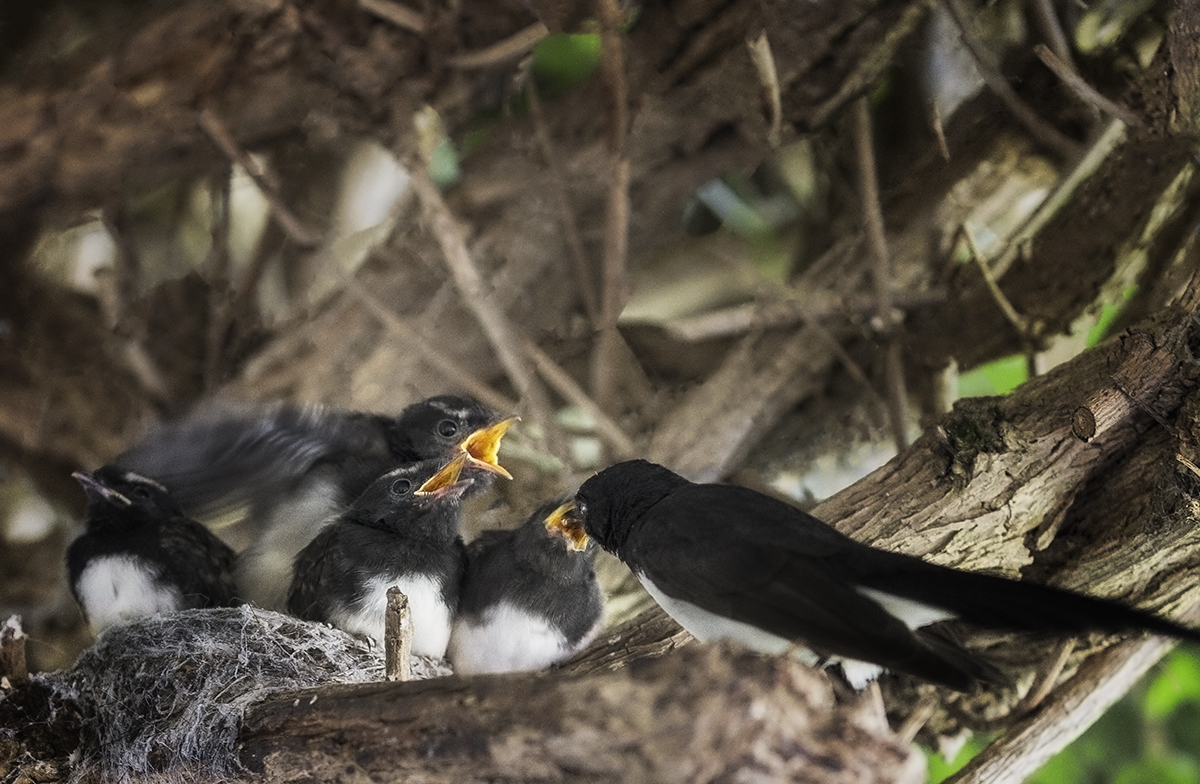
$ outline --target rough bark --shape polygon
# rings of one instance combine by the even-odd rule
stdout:
[[[614,672],[579,676],[554,674],[442,679],[413,684],[375,684],[322,689],[313,704],[309,692],[286,693],[255,706],[246,716],[240,741],[241,758],[252,780],[273,782],[310,778],[325,781],[350,781],[365,777],[419,777],[426,782],[555,781],[616,781],[694,782],[754,780],[916,784],[924,780],[924,761],[919,751],[898,743],[892,734],[836,701],[827,679],[791,664],[715,647],[693,647]]]

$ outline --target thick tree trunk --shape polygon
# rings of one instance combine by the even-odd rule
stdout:
[[[239,745],[249,780],[275,782],[309,778],[325,781],[352,781],[363,777],[416,778],[428,782],[550,781],[555,782],[616,781],[696,782],[742,780],[918,784],[925,779],[921,753],[897,741],[886,727],[835,699],[828,680],[808,669],[721,647],[694,647],[612,672],[575,676],[555,673],[442,679],[406,684],[376,684],[326,688],[317,693],[285,693],[253,707],[246,715]]]

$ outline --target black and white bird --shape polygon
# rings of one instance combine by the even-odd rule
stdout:
[[[387,588],[397,585],[408,599],[413,627],[412,653],[444,658],[465,566],[465,550],[458,528],[461,500],[473,480],[461,474],[467,457],[462,454],[451,461],[429,460],[392,470],[377,479],[335,521],[323,529],[295,558],[293,577],[287,599],[287,611],[301,618],[329,623],[351,633],[367,636],[383,644]]]
[[[234,605],[233,551],[201,524],[186,517],[164,486],[141,475],[112,466],[104,466],[90,475],[78,471],[73,475],[83,487],[87,497],[86,530],[67,548],[66,559],[70,587],[93,631],[97,633],[118,622],[178,610]]]
[[[616,464],[587,479],[556,523],[580,542],[592,538],[627,564],[662,608],[699,640],[733,639],[768,655],[790,653],[812,663],[838,661],[851,684],[860,688],[886,668],[966,691],[977,682],[1004,680],[998,670],[956,644],[921,627],[955,618],[986,628],[1071,634],[1093,631],[1113,633],[1143,631],[1200,642],[1200,632],[1133,608],[1051,587],[949,568],[856,542],[817,519],[780,501],[742,487],[693,483],[659,465],[639,460]]]
[[[603,596],[594,574],[595,547],[585,547],[581,552],[554,522],[553,514],[561,503],[552,501],[536,510],[519,528],[507,531],[486,531],[467,547],[468,564],[447,655],[456,673],[465,674],[539,670],[570,658],[593,640],[603,626]]]
[[[248,601],[267,609],[284,610],[295,555],[374,481],[388,470],[423,460],[465,454],[473,480],[469,493],[481,492],[497,476],[512,477],[496,460],[501,439],[515,418],[504,418],[469,398],[443,394],[412,404],[395,417],[345,411],[327,407],[279,404],[240,408],[216,407],[159,427],[117,459],[118,464],[155,478],[169,488],[187,512],[219,528],[221,519],[244,517],[248,522],[247,540],[235,569],[239,591]]]

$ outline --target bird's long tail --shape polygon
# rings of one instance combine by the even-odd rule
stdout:
[[[1114,602],[1048,586],[948,568],[910,557],[898,562],[893,553],[888,559],[880,559],[876,569],[865,569],[858,582],[863,586],[948,611],[959,619],[984,627],[1009,630],[1068,633],[1144,631],[1191,641],[1200,641],[1200,630],[1186,627],[1164,618]]]

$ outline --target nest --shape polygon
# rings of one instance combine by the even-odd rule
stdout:
[[[383,680],[383,651],[334,628],[251,607],[229,609],[191,610],[122,624],[108,629],[80,656],[72,672],[59,674],[58,690],[78,700],[88,713],[73,781],[147,779],[166,781],[214,780],[237,773],[235,745],[244,709],[275,691],[341,683]],[[450,673],[439,660],[413,656],[413,678],[428,678]]]

